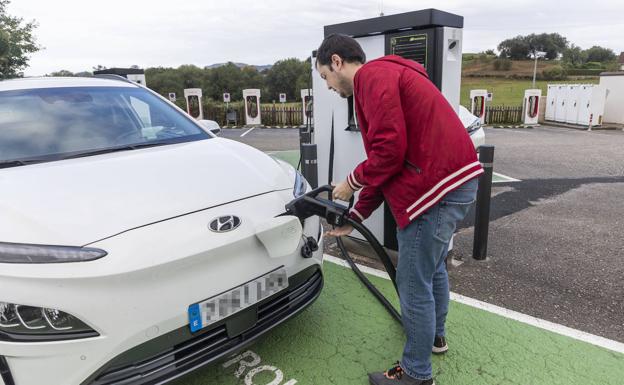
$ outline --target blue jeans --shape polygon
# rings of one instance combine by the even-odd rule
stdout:
[[[474,178],[450,192],[439,202],[403,229],[399,229],[397,233],[399,252],[397,271],[397,284],[399,292],[403,325],[407,339],[401,362],[402,369],[410,376],[417,379],[425,380],[432,377],[431,356],[435,335],[444,336],[449,299],[449,284],[445,261],[448,251],[449,243],[459,221],[464,218],[475,199],[479,180]]]

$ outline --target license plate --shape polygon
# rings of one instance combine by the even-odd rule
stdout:
[[[190,305],[188,309],[189,320],[191,332],[195,332],[209,325],[238,312],[288,287],[288,278],[285,268],[280,268],[228,291],[198,303]]]

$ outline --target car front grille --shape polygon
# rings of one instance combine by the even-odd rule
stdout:
[[[323,284],[322,274],[318,266],[298,274],[305,274],[303,278],[300,276],[298,281],[283,292],[259,304],[257,308],[257,321],[253,327],[234,337],[229,337],[227,332],[226,325],[222,324],[198,335],[194,335],[182,342],[170,345],[160,352],[149,357],[120,365],[117,360],[113,360],[82,384],[103,385],[114,384],[118,385],[131,384],[163,384],[217,360],[242,348],[275,326],[297,314],[313,302],[320,294]],[[188,326],[179,331],[189,335]],[[140,345],[132,351],[141,351]],[[152,340],[145,344],[155,344]]]

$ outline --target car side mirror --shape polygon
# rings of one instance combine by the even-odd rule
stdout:
[[[221,129],[218,123],[212,120],[208,120],[204,119],[205,120],[199,120],[198,123],[205,129],[217,136],[221,133]]]

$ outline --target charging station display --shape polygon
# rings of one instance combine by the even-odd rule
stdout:
[[[390,39],[390,53],[404,58],[413,60],[423,65],[427,70],[427,34],[410,34],[408,35],[392,37]]]

